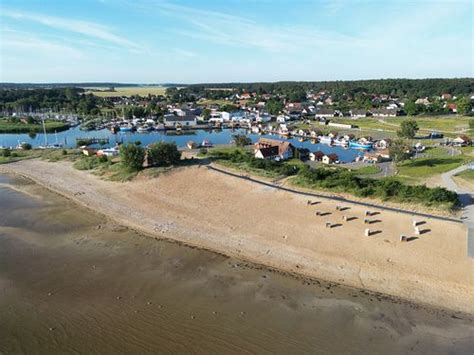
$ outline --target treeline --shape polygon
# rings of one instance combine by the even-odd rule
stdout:
[[[287,81],[289,82],[259,83],[230,83],[208,84],[194,84],[180,90],[182,95],[199,96],[205,95],[206,97],[219,98],[225,97],[229,95],[229,91],[221,90],[209,90],[210,88],[215,89],[233,89],[237,92],[255,92],[258,94],[270,93],[286,95],[310,91],[316,92],[323,91],[329,91],[337,97],[346,95],[352,97],[358,96],[358,94],[389,95],[409,98],[438,96],[443,93],[463,96],[472,94],[474,91],[474,78],[456,78],[452,79],[389,79],[346,81],[301,82]],[[172,94],[176,92],[176,88],[170,88],[169,91]]]
[[[99,105],[103,103],[103,99],[90,94],[85,94],[84,89],[78,88],[58,88],[54,89],[8,89],[0,90],[0,110],[8,110],[24,112],[36,111],[42,109],[65,110],[82,114],[100,114]]]
[[[298,185],[307,187],[351,194],[358,197],[371,198],[378,198],[385,201],[408,203],[418,203],[427,206],[441,206],[451,209],[457,208],[459,202],[457,194],[440,187],[429,188],[424,185],[418,186],[407,185],[393,178],[375,179],[358,177],[356,173],[342,168],[319,168],[313,169],[306,165],[296,165],[291,162],[279,162],[255,158],[248,152],[240,150],[218,151],[208,153],[213,158],[239,164],[244,163],[249,167],[286,176],[296,175],[293,181]]]

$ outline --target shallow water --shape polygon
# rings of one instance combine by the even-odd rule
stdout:
[[[474,346],[474,317],[420,306],[324,282],[288,275],[210,252],[143,236],[113,223],[23,179],[0,176],[0,353],[238,353],[401,353],[467,353],[471,353]]]

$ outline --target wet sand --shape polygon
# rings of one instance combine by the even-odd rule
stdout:
[[[289,275],[236,259],[167,241],[146,237],[79,207],[75,204],[24,179],[0,176],[0,353],[219,353],[404,353],[470,353],[474,345],[474,317],[414,304],[363,291],[299,276]]]

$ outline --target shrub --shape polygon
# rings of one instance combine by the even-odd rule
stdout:
[[[181,153],[178,149],[175,143],[159,142],[149,146],[147,152],[147,158],[149,166],[168,166],[176,164],[180,161],[181,157]]]
[[[11,155],[11,150],[7,148],[5,149],[3,149],[2,152],[2,156],[5,157],[10,157]]]
[[[143,164],[145,157],[145,149],[139,146],[132,144],[125,144],[120,147],[120,154],[122,161],[123,165],[128,169],[132,171],[137,171],[143,169]]]
[[[28,143],[22,143],[21,145],[21,149],[26,150],[30,150],[32,149],[32,145]]]

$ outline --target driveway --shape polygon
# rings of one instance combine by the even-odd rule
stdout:
[[[462,215],[462,219],[464,223],[468,229],[468,256],[474,258],[474,191],[468,191],[461,188],[457,185],[453,179],[453,176],[461,172],[470,168],[468,165],[464,165],[448,172],[442,174],[442,183],[448,190],[453,191],[457,193],[462,206],[463,211]]]

